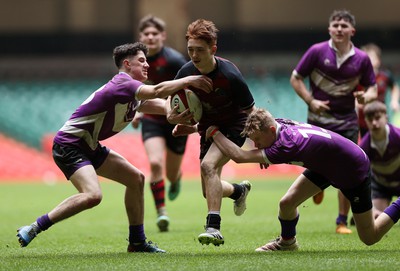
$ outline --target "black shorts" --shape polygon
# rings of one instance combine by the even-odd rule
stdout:
[[[350,202],[352,211],[354,213],[362,213],[372,209],[371,188],[372,174],[370,173],[364,182],[363,182],[356,187],[349,189],[339,189]],[[309,179],[313,183],[323,190],[331,185],[330,181],[325,178],[319,174],[312,171],[307,168],[302,174]]]
[[[385,199],[389,201],[390,202],[394,196],[399,197],[400,195],[400,185],[395,187],[388,187],[381,184],[375,181],[375,179],[373,178],[371,183],[372,193],[372,199]]]
[[[359,133],[359,129],[357,128],[355,129],[343,131],[335,131],[335,132],[344,137],[348,139],[357,144],[358,144]]]
[[[175,125],[167,123],[161,123],[157,121],[149,119],[144,118],[141,120],[142,130],[142,138],[143,142],[150,138],[155,137],[161,137],[165,139],[167,148],[173,152],[180,155],[184,154],[186,148],[187,136],[183,136],[175,137],[172,135],[172,131]]]
[[[85,152],[78,148],[73,146],[63,146],[53,142],[52,152],[54,161],[64,174],[67,179],[69,180],[71,176],[75,171],[84,166],[88,165],[92,165],[96,169],[100,167],[103,163],[108,155],[110,151],[107,147],[98,144],[98,146],[95,150],[90,153]]]
[[[220,132],[225,135],[228,139],[240,147],[245,143],[246,138],[241,136],[239,131],[235,129],[226,129],[220,128]],[[202,136],[200,140],[200,159],[203,159],[206,154],[211,146],[212,142],[211,140],[207,140],[206,141],[205,136]]]

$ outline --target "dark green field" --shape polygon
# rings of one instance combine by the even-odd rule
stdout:
[[[71,184],[62,182],[55,185],[37,184],[0,184],[0,241],[0,270],[213,270],[389,270],[400,270],[400,228],[397,224],[380,243],[370,247],[365,246],[358,238],[356,232],[346,236],[336,234],[334,222],[337,214],[337,192],[332,187],[327,190],[322,204],[316,207],[310,199],[300,207],[300,221],[298,225],[298,239],[301,249],[297,252],[255,253],[254,249],[277,236],[280,232],[277,214],[279,200],[291,183],[288,179],[279,181],[254,181],[252,190],[248,199],[248,209],[242,217],[236,217],[233,213],[231,199],[223,200],[221,231],[225,238],[225,245],[219,247],[199,245],[196,237],[202,232],[206,214],[206,201],[202,198],[199,181],[184,182],[181,194],[175,202],[166,202],[171,220],[170,233],[159,233],[155,225],[156,213],[149,190],[146,184],[146,204],[145,229],[148,238],[169,252],[163,255],[131,254],[126,253],[128,227],[123,204],[123,188],[118,184],[103,182],[103,201],[98,207],[80,214],[52,227],[49,231],[42,233],[26,248],[20,248],[15,236],[17,227],[30,223],[75,191]]]

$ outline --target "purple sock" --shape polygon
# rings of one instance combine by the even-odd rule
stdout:
[[[396,224],[400,218],[400,197],[383,211],[393,220],[393,222]]]
[[[284,239],[290,239],[296,236],[296,226],[298,222],[299,218],[299,215],[297,215],[297,217],[295,219],[291,220],[282,220],[282,219],[278,217],[279,220],[281,224],[281,237]]]
[[[141,225],[130,225],[129,228],[129,243],[132,244],[141,244],[145,242],[146,238],[144,231],[144,227],[142,223]]]
[[[36,221],[41,231],[45,231],[46,230],[54,224],[50,219],[49,220],[48,214],[46,214],[38,218],[37,219]]]
[[[336,225],[342,224],[347,225],[347,222],[348,216],[339,214],[336,220]]]

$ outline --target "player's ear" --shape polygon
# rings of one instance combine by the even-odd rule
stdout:
[[[165,41],[167,38],[167,33],[168,32],[165,31],[161,32],[161,36],[163,41]]]
[[[276,127],[272,125],[271,124],[270,129],[275,135],[276,131]]]
[[[217,49],[217,45],[212,45],[211,48],[211,52],[213,55],[216,54]]]
[[[126,68],[130,67],[130,63],[129,59],[124,59],[122,63],[125,68],[126,66]]]

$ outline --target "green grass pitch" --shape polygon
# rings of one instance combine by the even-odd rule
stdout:
[[[225,244],[219,247],[200,245],[196,238],[203,230],[206,214],[206,203],[201,194],[201,186],[199,181],[184,182],[179,197],[173,202],[166,201],[171,221],[170,231],[166,233],[159,233],[155,224],[156,214],[149,188],[146,183],[146,201],[145,228],[147,237],[169,253],[165,254],[126,254],[128,227],[123,202],[123,188],[120,184],[102,181],[103,200],[100,205],[60,223],[42,233],[26,248],[20,248],[15,235],[18,227],[32,222],[40,215],[48,211],[63,199],[75,193],[73,186],[65,181],[50,186],[42,183],[18,184],[6,183],[0,184],[0,270],[180,270],[342,270],[400,270],[400,228],[397,224],[378,244],[368,247],[360,241],[353,225],[354,233],[346,236],[335,234],[335,219],[337,215],[337,191],[331,187],[327,189],[323,203],[317,206],[309,200],[300,206],[300,219],[297,230],[300,250],[295,252],[257,253],[253,250],[281,233],[277,217],[278,201],[290,185],[292,180],[253,181],[253,187],[248,199],[248,208],[243,216],[237,217],[233,214],[232,200],[224,198],[222,209],[222,226],[221,231],[225,238]]]

